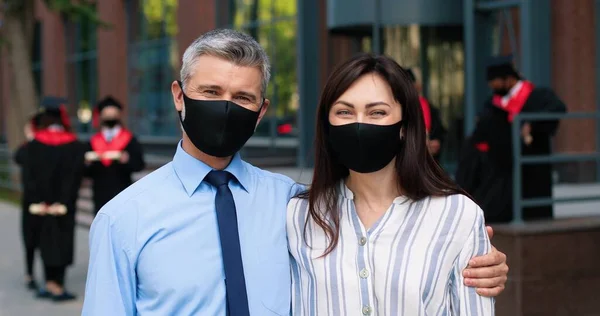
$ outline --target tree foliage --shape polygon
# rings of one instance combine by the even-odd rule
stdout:
[[[236,0],[234,8],[233,23],[234,27],[246,32],[256,38],[270,56],[273,73],[267,94],[273,103],[272,109],[276,109],[276,116],[283,116],[291,114],[295,109],[295,98],[297,94],[296,65],[296,20],[297,10],[296,1],[250,0]]]
[[[9,148],[14,149],[24,140],[23,127],[28,121],[30,117],[37,109],[39,100],[36,93],[32,62],[32,52],[35,21],[36,0],[0,0],[0,13],[3,17],[0,35],[4,44],[3,57],[8,63],[11,73],[9,77],[10,97],[8,108],[8,117],[6,121],[8,125],[8,142]],[[110,26],[99,19],[92,2],[83,0],[43,0],[44,4],[51,10],[71,20],[84,19],[92,21],[98,25],[105,27]]]

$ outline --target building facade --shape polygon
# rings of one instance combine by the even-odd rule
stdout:
[[[330,71],[336,64],[358,52],[379,51],[391,56],[404,66],[415,68],[424,88],[424,94],[439,108],[448,133],[443,162],[450,171],[454,168],[462,140],[472,127],[477,109],[488,94],[483,76],[485,69],[480,61],[491,54],[512,53],[520,59],[526,58],[527,75],[541,85],[551,85],[572,111],[595,111],[599,102],[597,92],[597,0],[532,0],[524,20],[521,7],[493,12],[484,11],[477,5],[484,0],[373,0],[101,0],[94,4],[101,20],[112,24],[109,29],[98,28],[86,21],[70,21],[47,9],[39,0],[36,6],[36,34],[32,57],[38,94],[68,96],[71,115],[82,135],[91,133],[90,106],[109,93],[126,103],[127,124],[147,144],[173,145],[181,134],[170,95],[170,83],[177,78],[182,52],[198,35],[217,27],[233,27],[253,35],[264,47],[272,60],[273,74],[268,93],[273,104],[267,117],[249,143],[247,154],[253,156],[290,156],[279,163],[310,165],[314,117],[319,92]],[[598,146],[596,125],[593,120],[563,121],[555,143],[556,150],[564,152],[590,152]],[[0,90],[1,112],[9,106],[10,78],[2,61]],[[567,165],[567,177],[585,180],[593,164],[576,163]],[[523,43],[546,48],[532,61],[522,53]],[[379,25],[379,39],[373,39],[373,25]],[[0,135],[6,126],[0,119]],[[523,34],[522,21],[529,23]]]

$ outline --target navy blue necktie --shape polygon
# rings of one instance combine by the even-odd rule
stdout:
[[[217,191],[215,202],[217,219],[218,223],[225,277],[227,308],[227,315],[234,316],[249,316],[249,309],[241,254],[235,202],[231,191],[228,186],[229,181],[234,178],[229,172],[220,170],[213,170],[203,179],[208,183],[216,187]]]

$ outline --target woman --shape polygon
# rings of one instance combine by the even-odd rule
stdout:
[[[494,300],[476,295],[475,289],[464,286],[462,272],[471,257],[488,253],[491,247],[484,225],[483,212],[445,174],[427,151],[425,126],[417,92],[412,85],[406,71],[389,58],[363,55],[349,60],[333,72],[326,85],[319,104],[317,121],[315,166],[312,185],[309,191],[294,199],[289,203],[287,226],[290,251],[293,257],[293,307],[294,315],[480,315],[494,315]]]

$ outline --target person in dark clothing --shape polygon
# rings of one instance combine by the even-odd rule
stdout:
[[[70,130],[70,126],[64,106],[65,100],[60,98],[52,97],[47,97],[42,100],[42,105],[38,125],[33,140],[26,145],[22,158],[22,166],[25,171],[24,176],[24,185],[29,213],[40,222],[36,237],[44,266],[46,283],[44,288],[40,289],[36,295],[40,298],[50,298],[57,302],[75,299],[75,296],[64,289],[65,272],[67,267],[73,263],[74,255],[74,237],[76,202],[83,171],[83,151],[82,145]]]
[[[86,167],[86,177],[93,179],[93,201],[96,215],[104,205],[132,183],[132,173],[145,169],[145,164],[141,145],[130,131],[123,126],[121,119],[123,106],[112,97],[108,96],[97,104],[94,116],[94,125],[98,125],[100,119],[101,129],[91,139],[87,147],[87,151],[85,155]]]
[[[514,117],[520,113],[566,113],[566,106],[550,88],[535,87],[533,83],[522,78],[515,69],[510,56],[493,58],[487,69],[488,84],[493,91],[493,96],[487,100],[481,113],[472,136],[468,139],[457,172],[457,182],[475,198],[485,212],[486,222],[510,222],[513,217],[512,203],[513,199],[513,156],[511,130]],[[558,128],[559,120],[524,122],[521,127],[521,151],[523,156],[540,155],[547,155],[551,153],[551,140]],[[540,198],[550,198],[552,194],[552,165],[548,164],[522,165],[522,195],[523,199]],[[528,207],[523,209],[523,217],[526,220],[553,218],[553,206]]]
[[[439,164],[442,147],[446,132],[440,117],[440,112],[436,107],[432,106],[426,97],[422,95],[422,86],[416,79],[416,77],[412,69],[407,69],[407,72],[410,78],[420,95],[420,102],[428,135],[428,148],[430,153]]]
[[[29,213],[29,208],[31,192],[28,187],[24,185],[27,178],[27,169],[22,167],[27,159],[27,146],[34,138],[35,132],[39,123],[40,114],[35,114],[26,125],[24,129],[26,140],[17,150],[14,156],[14,160],[17,165],[21,166],[21,183],[22,187],[21,204],[22,211],[21,222],[21,230],[25,252],[26,268],[25,281],[27,289],[34,290],[38,290],[37,284],[34,278],[34,263],[35,253],[39,246],[41,226],[41,218],[33,215]]]

